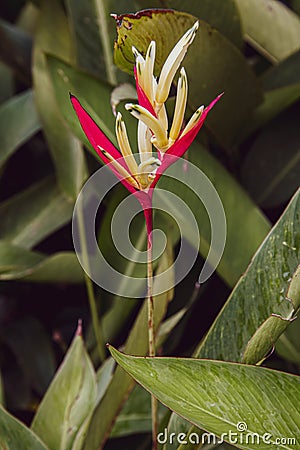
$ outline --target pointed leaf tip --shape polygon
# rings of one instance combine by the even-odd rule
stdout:
[[[76,331],[75,336],[79,336],[82,337],[82,319],[78,319],[78,323]]]

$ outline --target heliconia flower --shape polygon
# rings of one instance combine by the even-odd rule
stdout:
[[[152,214],[151,210],[153,189],[164,171],[176,160],[183,155],[195,138],[203,124],[208,113],[219,99],[221,94],[205,108],[201,106],[193,115],[186,126],[182,129],[186,107],[188,90],[187,78],[184,68],[181,69],[177,87],[177,93],[173,121],[168,133],[168,119],[165,106],[173,79],[189,46],[193,40],[199,25],[197,21],[194,26],[185,33],[175,46],[167,58],[163,66],[157,82],[153,73],[155,58],[155,41],[150,42],[145,58],[133,47],[133,52],[136,58],[135,75],[139,104],[126,104],[125,107],[132,115],[138,119],[138,141],[139,163],[135,158],[128,139],[126,127],[121,114],[117,114],[115,131],[120,152],[111,142],[97,125],[89,114],[82,106],[77,98],[71,95],[71,101],[83,129],[90,143],[105,164],[109,163],[112,170],[126,188],[137,197],[141,204],[145,213],[148,235],[152,229]],[[152,149],[153,144],[156,149],[155,155]]]

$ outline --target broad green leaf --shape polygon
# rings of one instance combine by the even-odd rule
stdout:
[[[108,81],[113,85],[117,84],[117,81],[122,82],[127,81],[127,76],[117,71],[113,63],[113,48],[115,37],[115,29],[114,20],[110,16],[112,12],[134,10],[133,0],[68,0],[66,4],[72,30],[77,65],[78,67],[103,79]]]
[[[260,1],[262,0],[235,0],[240,12],[245,39],[250,44],[260,53],[274,63],[278,62],[286,58],[296,51],[300,49],[300,18],[280,1],[274,0]]]
[[[106,440],[116,417],[120,409],[128,395],[134,386],[133,380],[118,367],[106,391],[104,396],[96,408],[93,415],[84,448],[86,450],[97,450]],[[132,354],[146,355],[148,351],[148,338],[147,315],[147,302],[145,301],[132,327],[129,335],[126,341],[125,347],[125,351]],[[169,300],[169,293],[166,292],[154,298],[154,315],[155,329],[157,330],[165,314]],[[158,271],[164,271],[168,265],[167,257],[162,257],[161,263]]]
[[[258,128],[260,128],[274,118],[280,113],[285,110],[299,99],[300,93],[300,86],[298,73],[300,69],[300,52],[298,51],[269,69],[262,74],[261,81],[265,90],[262,104],[258,106],[254,112],[253,117],[243,131],[243,136],[245,137],[252,133]]]
[[[246,272],[241,278],[196,353],[196,357],[238,361],[243,360],[250,364],[255,364],[266,356],[280,335],[289,324],[300,304],[300,295],[293,289],[293,297],[288,294],[293,275],[299,263],[300,239],[300,225],[299,214],[300,190],[294,196],[287,208],[255,254]]]
[[[41,127],[39,118],[38,118],[34,102],[34,96],[32,90],[28,90],[23,93],[13,97],[0,106],[0,140],[1,144],[0,151],[0,166],[4,164],[9,157],[24,143],[32,137]]]
[[[282,61],[265,72],[261,78],[264,88],[269,91],[275,89],[286,86],[295,84],[299,84],[299,78],[298,74],[300,69],[300,50]]]
[[[300,15],[300,0],[291,0],[291,6],[294,11]]]
[[[100,367],[97,371],[96,373],[97,393],[97,399],[96,403],[98,404],[101,400],[102,399],[111,380],[112,379],[115,367],[115,363],[113,359],[112,358],[108,358]]]
[[[56,98],[60,105],[60,109],[64,118],[75,135],[87,146],[92,149],[84,133],[81,128],[79,121],[72,107],[69,96],[69,93],[76,95],[83,104],[87,107],[89,112],[102,130],[115,144],[116,142],[114,130],[115,118],[112,112],[108,113],[110,102],[110,88],[108,84],[90,75],[76,69],[56,58],[48,55],[47,62],[52,79]]]
[[[0,240],[0,280],[11,280],[20,279],[27,281],[54,283],[82,283],[84,280],[83,271],[75,254],[71,252],[61,252],[50,256],[46,256],[40,253],[27,250],[22,247],[14,245],[4,240]]]
[[[279,338],[276,344],[276,352],[283,358],[296,364],[300,364],[300,331],[299,322],[300,320],[298,315],[297,319],[292,322],[286,330]]]
[[[30,252],[30,251],[17,246],[15,246],[5,241],[0,241],[0,271],[1,277],[9,275],[12,271],[20,272],[25,271],[31,267],[41,262],[44,258],[42,254],[35,252]]]
[[[33,318],[27,316],[8,325],[2,338],[5,343],[9,346],[12,351],[17,362],[22,369],[24,377],[30,386],[40,395],[44,393],[55,371],[55,361],[54,354],[49,337],[39,321]]]
[[[228,0],[224,2],[223,0],[214,0],[213,2],[210,0],[168,0],[164,1],[158,0],[150,2],[143,0],[139,0],[138,3],[141,9],[158,7],[169,8],[189,13],[208,23],[229,39],[238,47],[242,47],[243,41],[242,33],[239,14],[236,4],[234,0]]]
[[[296,107],[292,108],[274,120],[261,130],[254,140],[241,167],[241,181],[257,204],[261,205],[264,208],[270,208],[275,207],[289,200],[299,185],[300,161],[300,132],[298,126],[300,115]],[[300,98],[300,83],[298,86],[298,98]]]
[[[300,421],[299,405],[300,397],[300,377],[259,367],[215,361],[178,358],[144,358],[125,355],[110,346],[110,351],[117,362],[144,387],[157,397],[162,403],[195,425],[218,436],[223,435],[224,440],[230,442],[230,434],[239,431],[239,423],[246,424],[246,430],[238,442],[239,448],[248,449],[267,449],[274,445],[278,449],[292,449],[299,435]],[[248,433],[258,435],[258,441],[251,442],[245,438]],[[287,444],[284,438],[294,438],[294,443]],[[163,434],[160,439],[165,439]]]
[[[35,450],[49,450],[49,448],[29,429],[22,423],[7,412],[0,406],[0,447],[4,450],[22,450],[26,449]]]
[[[190,427],[192,425],[177,414],[173,412],[170,417],[170,419],[168,423],[168,427],[169,433],[176,433],[172,436],[177,436],[181,433],[189,434],[196,433],[201,439],[201,435],[205,432],[194,426]],[[187,450],[197,450],[198,445],[188,440],[186,444],[180,444],[175,440],[167,442],[163,445],[161,443],[162,450],[171,450],[175,449],[182,450],[186,449]],[[203,450],[208,450],[204,443]],[[212,445],[212,442],[208,442],[209,445]],[[215,446],[220,450],[218,445]],[[215,448],[214,446],[211,448]]]
[[[10,68],[0,61],[0,103],[1,103],[7,100],[12,96],[14,87],[13,84],[13,76],[12,71]]]
[[[253,114],[253,116],[249,122],[242,131],[241,136],[243,140],[258,129],[263,128],[263,126],[269,123],[272,119],[276,118],[279,114],[283,112],[292,105],[299,100],[300,96],[300,83],[285,86],[266,91],[264,95],[264,99],[262,103],[257,107]]]
[[[11,198],[0,205],[0,215],[2,219],[0,225],[0,234],[2,239],[9,240],[13,244],[26,248],[30,248],[34,246],[46,237],[64,225],[71,219],[73,206],[72,203],[66,200],[59,190],[54,180],[47,178]]]
[[[55,0],[51,2],[44,0],[42,3],[41,18],[36,35],[34,50],[33,75],[37,106],[41,119],[43,125],[43,129],[49,145],[56,169],[59,186],[68,197],[72,198],[76,197],[87,174],[84,155],[81,145],[78,141],[70,132],[63,122],[60,110],[60,102],[56,100],[53,91],[52,81],[48,69],[45,53],[48,52],[56,55],[66,60],[69,60],[71,51],[70,45],[70,38],[68,30],[68,24],[62,8],[59,1]],[[53,25],[55,22],[55,34],[53,31]]]
[[[157,338],[157,346],[160,347],[164,342],[172,331],[178,324],[183,318],[188,311],[188,307],[184,307],[174,314],[166,319],[161,325]]]
[[[222,202],[227,222],[227,232],[226,243],[223,255],[217,270],[220,275],[228,285],[233,286],[247,267],[253,254],[269,231],[269,225],[267,220],[238,184],[220,164],[200,143],[194,142],[191,146],[189,152],[189,160],[205,173],[216,189]],[[205,208],[201,201],[187,186],[200,189],[201,185],[199,179],[190,175],[188,170],[185,174],[182,166],[179,162],[169,168],[159,182],[158,187],[173,192],[181,198],[186,205],[190,207],[196,219],[201,234],[200,249],[200,254],[206,258],[211,240],[211,225]],[[159,196],[159,201],[162,207],[171,212],[172,217],[180,219],[182,212],[176,204],[169,204],[162,193],[157,189],[154,195]],[[182,225],[183,236],[193,245],[195,245],[195,232],[194,225],[186,218]],[[175,182],[174,178],[179,179],[185,178],[187,184]],[[206,188],[203,183],[204,193]],[[172,178],[167,176],[172,174]]]
[[[79,429],[92,414],[96,400],[96,379],[93,367],[88,355],[85,349],[81,335],[76,335],[66,355],[64,360],[43,399],[34,418],[31,428],[37,435],[41,437],[48,446],[50,450],[67,450],[71,449]]]
[[[31,75],[31,62],[32,40],[30,35],[19,28],[4,21],[5,20],[0,20],[0,40],[1,44],[0,51],[0,59],[12,68],[16,73],[26,84],[30,85]]]
[[[151,397],[148,392],[141,388],[140,386],[136,385],[130,395],[128,399],[117,418],[110,436],[115,437],[125,436],[138,433],[144,433],[148,432],[151,433],[152,420],[151,419]],[[166,411],[159,403],[158,421],[162,420],[163,416]]]
[[[219,93],[226,92],[222,99],[210,114],[206,122],[207,126],[216,136],[223,146],[230,147],[239,134],[240,130],[247,121],[251,113],[261,100],[261,91],[253,72],[243,56],[236,47],[217,31],[208,24],[200,20],[200,26],[193,43],[189,48],[188,53],[183,62],[186,69],[189,82],[189,103],[193,111],[202,104],[209,104]],[[154,10],[150,12],[142,12],[136,15],[118,16],[117,21],[117,28],[118,36],[115,47],[115,62],[123,70],[132,72],[134,60],[132,46],[136,47],[144,55],[151,40],[156,40],[156,74],[158,74],[161,67],[170,51],[179,39],[196,21],[196,17],[189,14],[174,11]]]
[[[70,18],[70,22],[76,50],[76,58],[78,66],[79,67],[104,78],[105,74],[105,68],[103,54],[101,46],[101,42],[99,34],[99,30],[95,12],[95,2],[91,0],[87,1],[75,0],[67,0],[66,4]]]

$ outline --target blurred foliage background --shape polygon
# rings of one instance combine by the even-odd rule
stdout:
[[[88,350],[96,367],[100,364],[91,323],[86,279],[74,253],[71,230],[72,212],[76,198],[84,182],[100,165],[90,149],[69,103],[68,91],[78,95],[100,126],[114,142],[114,118],[110,103],[112,88],[121,83],[133,83],[132,72],[131,43],[143,52],[151,39],[157,39],[158,65],[162,63],[166,53],[197,17],[201,22],[196,42],[190,49],[185,64],[190,85],[189,113],[201,104],[206,104],[222,91],[226,93],[208,120],[205,128],[186,156],[207,174],[220,194],[228,222],[228,238],[223,258],[217,271],[197,294],[194,287],[206,253],[205,246],[201,248],[194,270],[176,287],[171,304],[165,299],[166,317],[173,319],[165,323],[161,352],[165,354],[191,355],[207,331],[266,235],[285,209],[299,184],[300,154],[300,0],[248,0],[162,0],[152,1],[78,0],[28,1],[1,1],[0,10],[0,324],[0,367],[4,401],[7,409],[29,425],[33,415],[69,345],[79,318],[83,319],[85,337]],[[105,340],[117,346],[124,343],[139,313],[141,302],[112,295],[93,286]],[[137,396],[139,413],[148,419],[130,428],[125,418],[136,408],[135,397],[115,427],[107,448],[146,448],[149,428],[148,407],[143,411],[144,399]],[[116,253],[108,236],[111,216],[115,207],[126,194],[119,185],[105,200],[98,217],[99,241],[101,249],[123,273],[133,274],[138,271]],[[299,374],[300,357],[298,325],[292,325],[267,365]],[[116,22],[108,13],[124,14],[145,8],[171,8],[184,13],[177,16],[160,14],[147,21],[118,21],[118,43],[113,56],[113,42],[117,39]],[[204,242],[210,241],[209,222],[204,210],[188,192],[182,191],[183,198],[195,213]],[[170,218],[157,215],[155,224],[170,232],[172,251],[178,251],[178,236]],[[139,243],[144,232],[143,221],[138,218],[131,239]],[[250,290],[263,301],[271,301],[265,292],[258,291],[254,273]],[[126,116],[131,138],[136,134],[135,121]],[[129,94],[127,86],[121,91],[119,108],[123,109],[123,98]],[[193,245],[193,236],[187,223],[185,238]],[[270,269],[277,281],[279,276],[271,264]],[[128,42],[123,46],[124,33],[129,33]],[[296,220],[299,213],[298,202],[294,211]],[[251,314],[251,303],[243,313]],[[103,432],[103,437],[111,427],[111,421]],[[124,386],[124,397],[129,388]]]

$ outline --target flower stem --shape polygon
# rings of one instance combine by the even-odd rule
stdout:
[[[100,362],[104,361],[106,356],[105,351],[105,345],[103,332],[101,324],[99,318],[99,312],[98,310],[92,281],[85,271],[84,276],[87,293],[92,321],[93,328],[96,340],[98,352],[99,354]],[[87,269],[89,266],[89,261],[85,229],[83,209],[80,198],[79,201],[80,201],[77,218],[78,220],[78,227],[84,265]]]
[[[96,12],[98,19],[98,27],[101,40],[103,48],[103,52],[104,58],[107,77],[108,81],[113,85],[117,85],[117,80],[115,72],[115,68],[113,62],[112,50],[107,21],[108,14],[105,7],[105,0],[95,0],[94,3]]]
[[[155,334],[154,313],[153,290],[153,276],[152,253],[152,244],[153,216],[152,207],[145,210],[144,211],[146,219],[147,229],[147,236],[148,234],[147,243],[147,294],[148,316],[148,329],[149,351],[149,356],[154,358],[155,354]],[[151,405],[152,427],[152,449],[157,450],[158,417],[158,403],[156,398],[152,394],[151,399]]]

